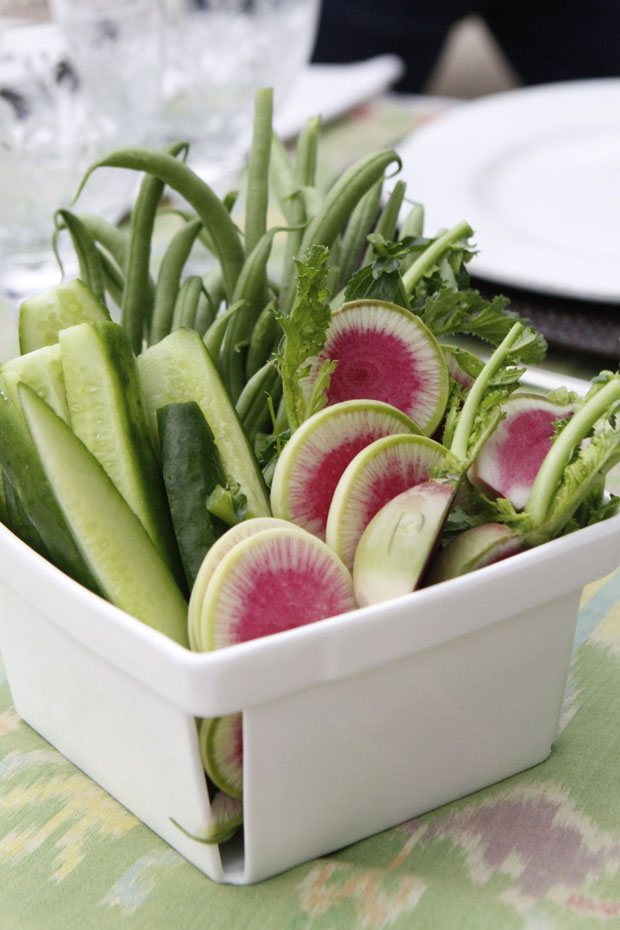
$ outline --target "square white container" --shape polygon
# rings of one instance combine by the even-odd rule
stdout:
[[[73,582],[0,525],[0,643],[17,712],[50,742],[214,881],[241,884],[255,882],[396,824],[536,764],[549,755],[560,712],[582,586],[614,569],[620,561],[620,515],[473,573],[396,600],[209,654],[193,654]],[[220,847],[201,844],[181,831],[199,836],[212,819],[198,748],[195,718],[244,711],[244,836]]]

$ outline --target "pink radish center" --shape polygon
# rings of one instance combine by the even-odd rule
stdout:
[[[379,437],[375,433],[365,432],[331,450],[318,462],[313,470],[313,480],[305,486],[303,507],[305,511],[315,515],[312,525],[312,531],[324,538],[325,530],[329,508],[336,486],[344,470],[358,452]]]
[[[514,413],[500,425],[483,450],[473,470],[479,482],[498,495],[509,498],[517,509],[525,506],[529,492],[544,459],[551,447],[554,433],[554,422],[561,417],[571,415],[539,406]]]
[[[220,587],[213,608],[213,646],[217,648],[280,632],[317,621],[356,608],[350,574],[338,559],[322,544],[308,535],[308,542],[297,535],[291,536],[284,531],[270,531],[268,535],[252,537],[253,546],[245,548],[243,555],[237,560]]]
[[[348,306],[333,315],[325,346],[315,363],[314,372],[325,359],[335,359],[339,363],[332,375],[328,392],[329,405],[352,399],[372,399],[390,403],[412,418],[423,431],[435,424],[437,413],[446,385],[447,370],[442,355],[417,318],[395,307],[363,302]]]
[[[392,413],[358,409],[354,411],[348,410],[325,419],[312,437],[308,439],[304,454],[297,457],[291,473],[288,500],[290,520],[324,540],[329,509],[336,486],[344,470],[358,452],[377,439],[390,434],[408,432],[407,421]]]
[[[429,466],[422,468],[418,462],[404,462],[393,457],[391,459],[380,463],[382,467],[380,473],[378,468],[364,489],[361,518],[365,526],[382,506],[398,494],[412,486],[428,479],[429,475]]]
[[[415,359],[409,346],[391,333],[378,327],[359,330],[353,327],[337,333],[329,342],[328,355],[322,356],[338,359],[338,365],[331,378],[329,393],[329,404],[355,398],[369,398],[388,402],[405,412],[409,412],[415,405],[415,400],[423,385]]]

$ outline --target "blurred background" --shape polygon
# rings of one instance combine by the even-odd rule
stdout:
[[[472,98],[518,86],[518,80],[498,45],[479,16],[469,15],[459,22],[449,33],[425,90],[429,94],[461,98]],[[0,0],[0,16],[12,16],[42,18],[47,14],[47,0]]]

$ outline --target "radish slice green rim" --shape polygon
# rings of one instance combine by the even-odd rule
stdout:
[[[223,558],[208,584],[202,603],[199,635],[207,650],[224,648],[241,642],[282,632],[356,609],[351,574],[334,552],[323,542],[300,528],[291,526],[264,530],[239,542]]]
[[[363,531],[375,514],[391,499],[411,486],[428,480],[433,467],[439,465],[446,455],[446,449],[437,442],[427,437],[407,434],[398,434],[380,438],[359,452],[343,472],[332,498],[327,521],[326,541],[352,572],[355,552]]]
[[[436,338],[418,316],[395,304],[376,300],[358,300],[347,303],[333,312],[324,348],[314,361],[310,377],[310,381],[326,359],[337,360],[338,364],[331,376],[328,392],[328,404],[361,398],[379,400],[392,404],[412,419],[424,434],[431,435],[439,424],[446,408],[449,391],[449,374],[444,354]]]
[[[398,433],[420,434],[420,430],[414,422],[394,406],[377,400],[355,399],[326,407],[305,421],[292,435],[279,458],[274,473],[271,490],[271,504],[273,515],[292,522],[324,540],[328,513],[334,491],[344,470],[359,451],[381,437]]]
[[[199,749],[204,768],[214,785],[230,797],[241,799],[243,794],[243,765],[242,732],[243,725],[242,714],[239,712],[215,718],[206,718],[201,721],[199,731]]]
[[[287,521],[269,517],[259,517],[248,519],[230,528],[214,543],[206,554],[201,565],[195,580],[190,597],[188,609],[188,633],[190,648],[195,651],[205,651],[207,647],[202,642],[200,636],[200,618],[205,591],[213,573],[225,555],[240,541],[262,530],[290,526]]]

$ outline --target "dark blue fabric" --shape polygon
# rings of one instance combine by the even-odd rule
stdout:
[[[620,76],[620,0],[485,0],[471,3],[464,0],[324,0],[314,57],[314,61],[329,62],[356,61],[386,52],[396,53],[404,60],[408,71],[396,89],[407,92],[422,92],[450,28],[469,13],[476,13],[483,18],[522,82],[526,85],[591,77]]]

